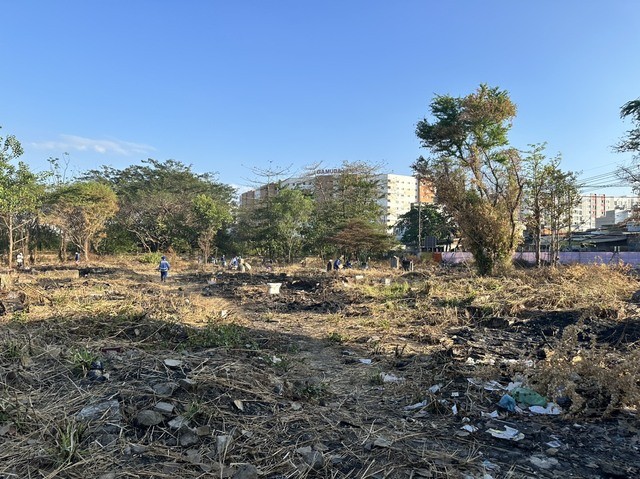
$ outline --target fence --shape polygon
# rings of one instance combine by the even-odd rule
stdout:
[[[559,262],[562,264],[571,264],[575,263],[586,264],[625,264],[633,266],[640,266],[640,252],[559,252]],[[472,254],[468,252],[442,252],[442,263],[459,264],[469,262],[473,260]],[[530,263],[535,263],[535,253],[531,252],[519,252],[514,254],[513,259],[517,261],[522,261]],[[551,258],[549,252],[542,252],[541,257],[542,261],[549,262]]]

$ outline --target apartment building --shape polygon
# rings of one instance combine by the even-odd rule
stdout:
[[[603,194],[582,195],[580,204],[572,211],[572,229],[575,231],[584,231],[599,227],[598,223],[595,219],[607,217],[607,211],[625,211],[630,212],[640,204],[640,198],[636,196],[610,196]],[[616,215],[611,216],[611,214],[608,216],[615,219]],[[619,213],[617,217],[623,217]],[[601,220],[599,223],[603,224]]]
[[[632,211],[628,210],[614,209],[616,210],[608,210],[604,216],[599,217],[595,219],[596,228],[601,228],[616,225],[628,219],[632,216]]]
[[[373,177],[378,183],[378,200],[383,212],[380,221],[391,230],[401,215],[409,211],[412,205],[419,202],[426,203],[433,203],[434,197],[434,191],[427,182],[423,180],[419,184],[416,178],[408,175],[386,174],[380,174]],[[327,195],[331,194],[337,177],[343,172],[339,169],[322,169],[305,176],[287,179],[280,182],[281,186],[306,190],[312,190],[316,200],[321,201]],[[275,184],[271,184],[243,193],[240,197],[240,205],[251,207],[261,200],[277,193],[277,188]]]
[[[388,174],[382,174],[375,177],[379,184],[379,203],[383,210],[383,216],[380,221],[391,230],[397,222],[400,216],[410,211],[412,206],[418,202],[427,203],[433,203],[434,197],[433,189],[424,180],[419,183],[416,177],[406,175]]]

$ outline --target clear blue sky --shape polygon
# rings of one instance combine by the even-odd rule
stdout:
[[[198,172],[215,171],[222,182],[246,186],[253,167],[292,167],[292,173],[319,161],[324,168],[338,167],[344,160],[384,163],[386,172],[411,175],[410,164],[422,153],[414,133],[416,122],[425,116],[434,94],[467,95],[482,82],[508,90],[519,111],[510,136],[513,144],[524,149],[530,143],[548,142],[548,154],[563,153],[563,169],[584,171],[585,177],[608,172],[631,157],[613,153],[611,146],[632,126],[618,117],[621,104],[640,96],[640,2],[636,0],[436,1],[329,0],[175,1],[160,0],[54,1],[15,0],[3,2],[0,35],[1,72],[0,135],[15,134],[25,147],[24,159],[36,170],[47,169],[46,159],[68,153],[73,173],[105,164],[121,168],[148,158],[180,160]]]

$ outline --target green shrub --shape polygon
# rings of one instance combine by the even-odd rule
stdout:
[[[138,259],[141,263],[148,264],[157,264],[160,262],[163,255],[159,252],[155,252],[151,253],[146,253],[139,257]]]

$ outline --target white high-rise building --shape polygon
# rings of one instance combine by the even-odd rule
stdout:
[[[397,222],[400,216],[411,210],[412,205],[419,202],[428,203],[433,203],[433,192],[423,184],[419,191],[417,178],[412,176],[392,174],[377,175],[375,179],[379,182],[379,190],[380,198],[378,201],[383,210],[383,216],[381,220],[391,230]]]
[[[574,208],[572,215],[572,230],[577,231],[584,231],[598,227],[595,219],[601,218],[606,216],[608,211],[618,210],[631,212],[636,206],[640,204],[640,198],[636,196],[609,196],[605,195],[591,194],[591,195],[582,195],[580,204]]]
[[[380,174],[373,177],[378,183],[378,201],[383,211],[380,221],[387,226],[389,230],[393,228],[401,215],[410,211],[412,205],[418,202],[427,203],[432,203],[434,198],[433,190],[424,182],[418,188],[418,181],[414,176],[391,174]],[[314,192],[314,196],[321,198],[324,193],[331,190],[334,180],[342,171],[338,169],[324,169],[307,176],[287,179],[282,181],[280,185],[307,190],[319,190]],[[249,206],[260,200],[277,193],[277,190],[273,184],[274,188],[268,188],[264,186],[256,190],[246,192],[241,195],[240,204]]]

